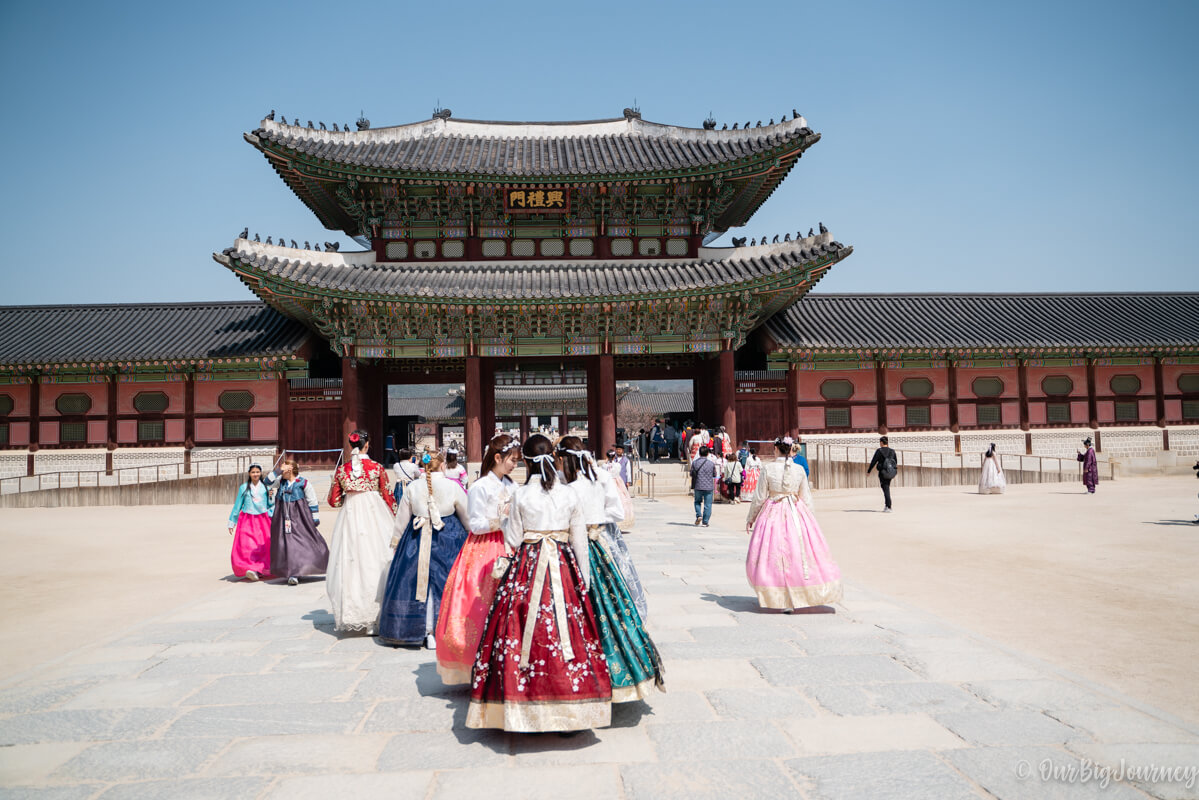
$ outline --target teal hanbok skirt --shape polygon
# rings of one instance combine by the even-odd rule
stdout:
[[[600,537],[599,526],[589,526],[590,585],[588,592],[598,625],[601,643],[610,673],[613,703],[629,702],[646,698],[654,686],[665,692],[662,664],[659,653],[645,629],[633,599],[612,557]]]

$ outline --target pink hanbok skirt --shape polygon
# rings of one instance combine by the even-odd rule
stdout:
[[[271,514],[249,514],[244,512],[239,514],[238,520],[234,535],[231,553],[231,563],[234,574],[238,577],[244,577],[247,571],[254,571],[261,577],[270,577],[271,523]]]
[[[813,514],[801,500],[789,498],[767,500],[755,521],[750,540],[746,564],[747,579],[757,595],[760,607],[782,609],[831,604],[839,601],[842,596],[839,568],[829,552],[826,542]]]
[[[435,631],[437,670],[442,682],[447,685],[469,684],[488,612],[493,601],[498,580],[491,574],[495,563],[506,551],[502,532],[495,531],[483,534],[469,534],[452,567],[446,581]]]

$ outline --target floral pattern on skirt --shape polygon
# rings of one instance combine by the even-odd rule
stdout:
[[[468,535],[449,574],[442,597],[435,635],[436,643],[437,671],[445,685],[469,684],[471,674],[490,607],[495,595],[498,579],[492,575],[496,559],[503,556],[506,550],[502,532],[494,531],[489,533]]]
[[[662,664],[658,651],[643,626],[641,616],[634,606],[632,597],[605,543],[592,538],[589,543],[591,579],[588,595],[597,618],[601,642],[608,666],[612,688],[612,702],[617,703],[645,699],[654,686],[665,692]]]
[[[597,620],[582,583],[574,552],[570,546],[556,541],[552,545],[558,548],[559,574],[566,609],[567,631],[558,631],[551,582],[545,579],[541,597],[530,602],[535,569],[542,554],[542,543],[523,543],[501,581],[487,618],[472,676],[471,697],[466,723],[469,728],[496,728],[519,732],[566,731],[603,727],[610,725],[612,692],[609,673],[599,636]],[[530,611],[536,616],[528,670],[522,668],[520,657],[525,624]],[[561,635],[569,636],[574,659],[568,662],[564,657]]]
[[[839,568],[831,555],[815,517],[802,501],[792,497],[767,500],[756,518],[750,540],[746,564],[747,578],[757,597],[761,607],[783,609],[838,603],[842,596]]]
[[[244,577],[247,571],[254,571],[261,577],[270,577],[271,525],[271,516],[267,514],[249,514],[241,511],[238,518],[231,549],[231,566],[236,577]]]

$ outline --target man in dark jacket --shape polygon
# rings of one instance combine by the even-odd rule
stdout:
[[[880,440],[880,445],[874,454],[867,471],[868,475],[876,466],[878,470],[878,475],[885,502],[884,512],[892,512],[892,504],[890,490],[890,483],[897,473],[897,457],[895,451],[888,446],[888,437],[882,436]]]
[[[710,452],[706,446],[701,446],[697,457],[690,466],[696,518],[694,525],[708,527],[711,515],[714,489],[717,472],[717,466],[708,456]]]

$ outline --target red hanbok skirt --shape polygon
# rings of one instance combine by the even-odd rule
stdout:
[[[609,672],[601,644],[597,621],[582,581],[573,550],[564,540],[566,534],[556,534],[548,541],[523,542],[500,583],[487,618],[472,677],[470,705],[466,725],[471,728],[495,728],[519,732],[568,731],[604,727],[610,724],[612,691]],[[566,620],[565,631],[560,631],[551,575],[545,574],[540,598],[532,605],[534,625],[527,670],[521,659],[526,620],[530,615],[530,598],[540,560],[547,559],[547,570],[555,569],[547,554],[550,547],[557,549],[557,573]],[[568,636],[573,656],[568,661],[562,643]]]

